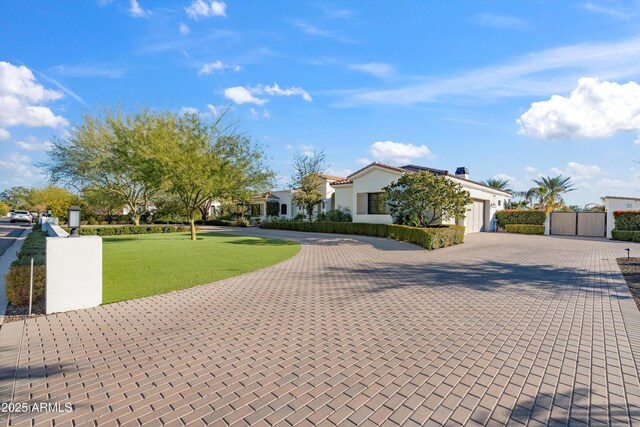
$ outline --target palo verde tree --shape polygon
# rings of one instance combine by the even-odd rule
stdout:
[[[161,156],[165,180],[165,191],[179,202],[190,225],[191,239],[196,240],[195,219],[198,210],[212,200],[225,197],[231,197],[239,192],[253,191],[269,184],[273,175],[264,162],[262,151],[246,137],[235,135],[231,129],[223,124],[223,114],[210,123],[199,114],[186,114],[179,117],[173,116],[174,125],[169,133],[170,137],[166,139]]]
[[[247,136],[231,134],[220,136],[216,142],[216,154],[219,158],[219,167],[213,179],[209,196],[199,208],[202,218],[206,221],[214,201],[236,201],[244,204],[251,196],[265,192],[272,186],[275,175],[267,165],[265,155],[261,147],[253,143]]]
[[[71,129],[67,136],[53,140],[48,162],[41,164],[48,173],[53,182],[61,182],[80,191],[98,191],[118,201],[122,207],[128,206],[132,220],[137,226],[139,222],[138,204],[146,205],[161,189],[163,178],[155,153],[160,150],[166,137],[166,122],[171,118],[166,114],[142,110],[125,118],[119,108],[100,115],[86,115],[80,124]]]
[[[293,174],[291,180],[291,185],[294,190],[292,201],[295,205],[305,210],[309,220],[313,220],[313,209],[324,200],[325,194],[322,184],[323,183],[321,175],[325,173],[329,165],[327,164],[325,153],[321,151],[317,152],[311,153],[298,153],[294,154],[293,165]]]
[[[422,227],[427,227],[453,218],[461,220],[465,218],[467,205],[473,202],[469,194],[461,185],[442,175],[434,175],[427,171],[421,171],[417,173],[405,173],[395,182],[383,189],[386,193],[387,199],[392,215],[397,223]]]

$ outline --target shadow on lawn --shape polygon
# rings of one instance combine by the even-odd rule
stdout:
[[[320,274],[330,281],[346,276],[353,278],[354,282],[367,283],[354,286],[355,292],[368,293],[377,293],[408,288],[424,289],[448,287],[490,292],[498,291],[502,288],[518,286],[518,289],[524,292],[540,288],[554,290],[561,292],[572,289],[577,289],[594,293],[609,293],[617,299],[630,299],[630,295],[618,295],[607,280],[609,276],[605,274],[595,274],[590,270],[563,268],[553,265],[520,265],[494,261],[450,262],[445,263],[430,261],[424,264],[391,262],[385,263],[357,264],[345,269],[328,268]]]

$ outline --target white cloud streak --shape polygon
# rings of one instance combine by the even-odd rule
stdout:
[[[615,80],[640,74],[640,37],[615,42],[585,43],[565,46],[534,52],[515,58],[508,62],[475,69],[450,77],[426,76],[422,77],[423,82],[384,90],[357,89],[343,92],[346,98],[338,105],[345,106],[373,104],[406,105],[435,102],[443,98],[462,97],[469,99],[478,99],[549,95],[570,89],[581,76],[594,75],[606,80]]]
[[[143,9],[140,5],[137,0],[130,0],[130,4],[129,11],[130,16],[138,18],[148,17],[152,14],[151,11]]]
[[[391,77],[395,74],[395,67],[391,64],[384,63],[370,62],[371,63],[352,64],[347,67],[351,70],[364,73],[378,78],[385,79]]]

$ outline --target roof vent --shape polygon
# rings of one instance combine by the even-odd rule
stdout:
[[[456,170],[455,175],[456,177],[469,180],[469,170],[465,167],[458,167]]]

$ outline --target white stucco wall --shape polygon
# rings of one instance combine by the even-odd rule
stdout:
[[[81,236],[77,237],[46,237],[46,314],[94,307],[102,304],[102,238],[98,236]]]
[[[352,178],[354,184],[336,186],[336,205],[341,208],[350,208],[354,222],[371,223],[384,223],[389,224],[393,223],[392,215],[373,215],[357,213],[357,193],[372,193],[381,192],[383,188],[398,180],[403,173],[379,167],[373,167]],[[496,231],[496,222],[495,213],[499,210],[503,210],[508,196],[498,191],[467,181],[449,177],[455,182],[460,184],[469,192],[472,199],[484,202],[485,231]],[[455,224],[455,220],[451,219],[442,223]],[[467,226],[467,219],[461,224]]]
[[[376,167],[371,167],[362,174],[353,178],[353,183],[351,199],[351,208],[353,222],[366,223],[390,224],[394,222],[391,215],[374,215],[370,214],[358,215],[357,210],[357,197],[358,193],[371,193],[382,192],[383,188],[398,180],[402,175],[402,173],[393,171],[387,169]]]
[[[625,198],[605,197],[604,201],[605,203],[605,210],[607,214],[607,238],[611,239],[611,232],[615,227],[615,221],[614,217],[613,212],[619,210],[640,210],[640,199],[630,198]]]

